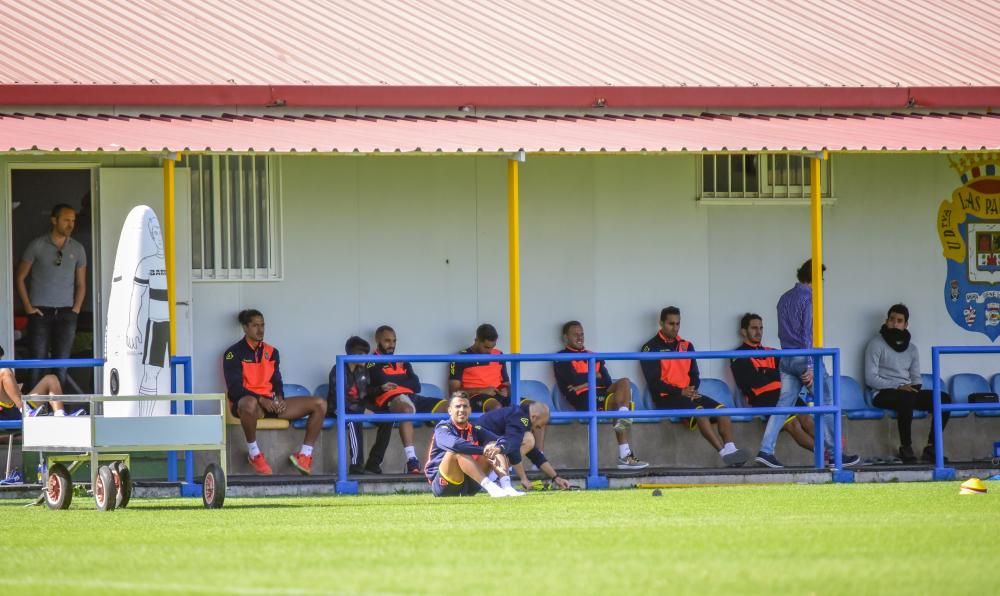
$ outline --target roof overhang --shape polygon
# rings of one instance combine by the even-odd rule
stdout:
[[[332,116],[267,117],[239,116],[98,116],[0,115],[0,152],[193,152],[371,154],[435,154],[500,153],[522,150],[532,153],[625,153],[783,151],[994,151],[1000,149],[1000,115],[976,112],[958,113],[909,113],[742,115],[531,117],[354,117]]]

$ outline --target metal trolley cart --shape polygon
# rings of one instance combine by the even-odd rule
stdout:
[[[51,455],[47,459],[48,466],[41,497],[50,509],[65,509],[69,507],[73,495],[71,471],[88,460],[91,467],[91,487],[98,510],[108,511],[127,506],[132,492],[128,452],[149,451],[219,451],[219,464],[211,463],[206,468],[202,488],[202,499],[206,508],[220,508],[223,504],[226,490],[225,451],[225,396],[221,394],[183,394],[182,400],[217,401],[220,406],[218,414],[117,417],[103,416],[103,403],[110,401],[177,401],[179,395],[139,396],[63,396],[31,397],[32,401],[59,399],[68,402],[84,402],[89,404],[90,415],[58,417],[51,416],[29,417],[23,419],[23,450],[41,453],[68,453],[72,455]]]

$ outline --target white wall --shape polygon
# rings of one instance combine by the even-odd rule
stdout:
[[[194,291],[196,390],[220,389],[219,359],[224,348],[241,336],[234,317],[240,308],[257,307],[267,315],[267,339],[281,349],[286,380],[312,387],[325,380],[327,371],[350,333],[370,338],[375,327],[386,322],[397,329],[400,353],[451,353],[469,344],[478,323],[493,322],[501,332],[500,348],[508,349],[505,161],[501,158],[462,156],[402,157],[352,157],[292,156],[283,158],[284,280],[278,282],[195,282]],[[584,321],[592,350],[633,351],[655,333],[659,309],[671,303],[683,309],[682,334],[702,349],[729,349],[738,344],[738,318],[749,309],[765,316],[766,343],[777,345],[774,303],[794,282],[795,269],[810,255],[808,207],[703,206],[695,202],[695,156],[594,156],[531,156],[521,167],[522,243],[522,352],[559,350],[558,326],[569,317]],[[889,304],[901,300],[910,305],[914,337],[929,372],[929,347],[934,344],[989,344],[985,336],[962,330],[951,321],[941,301],[945,265],[935,230],[937,206],[959,183],[943,155],[835,155],[835,205],[826,208],[826,344],[843,348],[844,372],[860,378],[863,346],[876,331]],[[947,361],[946,374],[961,368],[991,374],[996,367],[986,358]],[[444,383],[444,366],[419,366],[425,382]],[[549,381],[547,365],[526,366],[524,376]],[[612,364],[613,374],[639,377],[638,367],[631,363]],[[704,363],[708,376],[725,376],[724,365]]]

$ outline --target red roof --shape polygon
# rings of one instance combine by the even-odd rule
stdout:
[[[531,152],[643,152],[800,150],[899,151],[924,150],[1000,150],[1000,115],[981,113],[945,114],[730,116],[565,117],[445,118],[369,118],[320,116],[271,118],[253,117],[102,117],[0,116],[0,151],[191,151],[368,153],[415,152],[511,152],[522,149]]]
[[[0,104],[196,105],[433,106],[590,106],[603,100],[611,109],[639,106],[748,107],[864,106],[872,109],[907,106],[988,106],[1000,99],[1000,4],[901,0],[812,3],[790,0],[749,3],[742,0],[658,0],[620,4],[589,0],[514,0],[510,2],[384,0],[380,1],[210,0],[182,6],[173,0],[0,2]],[[980,89],[971,95],[957,90]]]

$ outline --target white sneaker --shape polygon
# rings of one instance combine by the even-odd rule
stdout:
[[[499,485],[491,484],[485,487],[490,497],[496,498],[500,498],[509,496],[504,489],[502,489]]]
[[[517,490],[513,486],[509,486],[502,489],[506,496],[513,497],[517,497],[524,496],[525,492]]]

